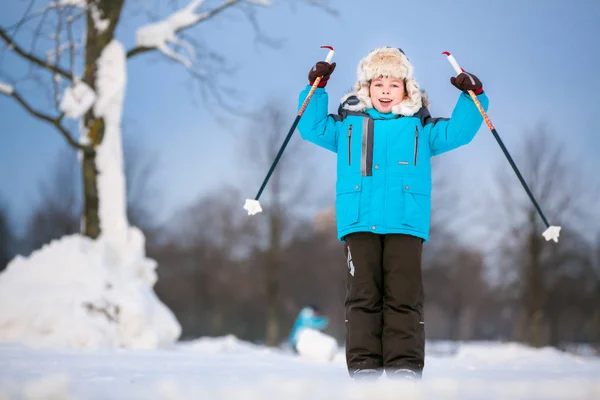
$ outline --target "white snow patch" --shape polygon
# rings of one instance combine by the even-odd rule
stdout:
[[[138,28],[136,32],[136,44],[143,47],[156,48],[167,56],[183,64],[188,68],[190,68],[195,58],[194,48],[186,42],[177,38],[176,34],[179,30],[192,25],[207,17],[208,12],[196,13],[195,10],[201,6],[204,0],[193,0],[184,8],[172,14],[164,20]],[[186,57],[179,54],[169,47],[168,44],[180,46],[188,52],[188,56]]]
[[[252,343],[240,340],[232,334],[221,337],[205,337],[190,341],[180,343],[178,346],[183,349],[206,354],[215,354],[230,353],[234,354],[247,353],[259,351],[259,352],[263,351],[270,352],[269,348],[253,344]]]
[[[53,4],[57,4],[64,7],[65,6],[71,6],[83,8],[87,8],[86,7],[87,0],[59,0],[58,3],[50,3]]]
[[[130,228],[128,242],[123,245],[129,252],[119,259],[122,264],[116,264],[109,243],[103,240],[94,240],[78,235],[67,236],[52,242],[27,257],[18,256],[9,263],[6,270],[0,274],[0,341],[21,343],[32,347],[85,348],[118,347],[151,349],[171,344],[179,337],[181,328],[172,313],[159,300],[152,289],[156,279],[156,263],[144,256],[144,237],[137,228]]]
[[[246,0],[247,3],[259,5],[264,6],[271,6],[272,4],[270,0]]]
[[[102,19],[101,14],[100,16],[100,11],[95,3],[93,3],[92,2],[90,11],[92,19],[94,23],[94,25],[97,31],[101,33],[103,32],[108,28],[110,21],[109,19]]]
[[[337,341],[332,337],[314,329],[305,328],[298,332],[298,338],[296,348],[301,357],[309,360],[323,362],[332,361],[334,358],[338,349]]]
[[[96,100],[96,95],[92,89],[85,83],[81,81],[76,81],[74,85],[68,87],[65,91],[59,106],[59,110],[65,113],[66,118],[79,119],[90,109]]]
[[[0,93],[5,94],[11,96],[14,90],[12,86],[2,81],[0,81]]]

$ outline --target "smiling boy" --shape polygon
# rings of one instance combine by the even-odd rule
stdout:
[[[372,80],[370,86],[370,95],[373,106],[376,110],[382,113],[391,113],[393,107],[403,101],[405,97],[404,81],[400,79],[386,76],[384,77],[379,77]]]
[[[337,114],[328,114],[328,95],[324,89],[336,65],[319,61],[309,72],[310,85],[319,76],[324,76],[298,126],[302,137],[337,154],[336,213],[338,239],[344,242],[348,267],[346,275],[346,358],[349,374],[356,379],[379,377],[384,369],[389,377],[420,379],[424,366],[424,326],[421,258],[423,243],[429,239],[431,180],[430,158],[469,143],[479,129],[483,120],[467,91],[474,90],[485,110],[489,102],[477,77],[464,71],[450,82],[462,92],[449,119],[431,117],[426,99],[413,75],[413,66],[401,49],[385,47],[371,51],[359,64],[356,83],[352,91],[343,97]],[[310,89],[308,85],[300,95],[300,105]]]

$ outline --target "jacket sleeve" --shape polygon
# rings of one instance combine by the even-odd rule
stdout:
[[[298,124],[298,129],[302,138],[334,152],[337,152],[337,139],[336,124],[334,118],[328,115],[328,95],[324,88],[317,88],[307,106]],[[307,86],[300,94],[299,99],[298,109],[299,111],[304,101],[310,90],[311,86]]]
[[[438,155],[469,143],[473,139],[480,128],[483,121],[483,117],[472,100],[469,94],[461,93],[453,111],[450,119],[443,119],[433,120],[429,123],[426,122],[425,130],[430,126],[429,143],[432,156]],[[489,101],[485,93],[483,93],[477,96],[484,110],[488,110]]]

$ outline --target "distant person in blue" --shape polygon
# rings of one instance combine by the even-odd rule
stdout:
[[[289,342],[293,349],[297,352],[297,344],[299,333],[302,329],[312,329],[321,331],[328,326],[328,318],[321,314],[320,310],[315,306],[310,305],[305,307],[300,311],[292,328],[289,338]]]

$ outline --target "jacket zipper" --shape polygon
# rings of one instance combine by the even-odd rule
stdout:
[[[352,134],[352,125],[349,125],[348,132],[348,165],[351,165],[351,152]]]
[[[418,149],[419,131],[418,126],[416,126],[415,129],[415,141],[414,160],[414,166],[417,166]]]

